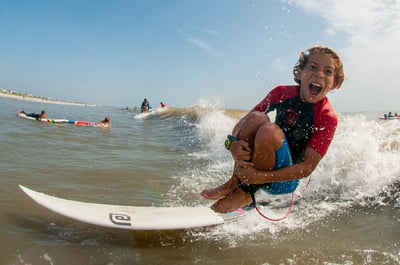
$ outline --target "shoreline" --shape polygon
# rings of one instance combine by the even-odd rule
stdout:
[[[46,97],[39,97],[26,94],[22,94],[3,89],[1,90],[0,91],[0,98],[6,98],[24,101],[36,102],[41,103],[58,104],[63,105],[84,106],[96,106],[96,104],[91,104],[75,102],[61,100],[45,98]]]

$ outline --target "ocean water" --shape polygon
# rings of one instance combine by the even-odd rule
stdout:
[[[214,227],[174,231],[132,231],[108,229],[78,222],[53,213],[36,204],[18,189],[18,184],[59,197],[99,203],[146,206],[190,206],[211,204],[199,196],[200,190],[220,184],[230,178],[233,162],[223,145],[224,139],[238,119],[248,111],[241,110],[225,110],[204,102],[188,108],[168,108],[145,117],[111,107],[94,106],[86,107],[39,103],[0,98],[1,171],[0,216],[0,264],[188,264],[400,264],[400,121],[377,121],[378,113],[339,113],[340,122],[335,139],[328,153],[309,179],[304,179],[295,193],[295,202],[292,214],[282,222],[269,222],[253,211],[242,218]],[[110,115],[112,125],[111,129],[44,123],[17,118],[16,113],[22,108],[29,112],[45,109],[48,117],[96,121]],[[262,211],[273,218],[285,215],[290,199],[289,195],[273,196],[259,193],[257,199],[266,203]]]

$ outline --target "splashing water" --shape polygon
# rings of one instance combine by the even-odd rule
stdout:
[[[295,193],[295,201],[294,210],[291,216],[280,223],[272,223],[262,219],[254,210],[239,221],[229,223],[215,228],[212,232],[212,237],[218,238],[225,237],[230,234],[236,238],[240,235],[249,236],[261,231],[267,231],[269,236],[277,235],[288,229],[292,230],[307,226],[312,223],[320,221],[330,215],[339,213],[351,207],[371,207],[375,205],[384,205],[388,203],[390,194],[400,175],[400,155],[398,151],[400,140],[399,124],[393,123],[387,123],[383,124],[376,121],[367,119],[365,115],[341,115],[335,138],[327,154],[312,175],[310,185],[306,188],[307,179],[303,180]],[[226,135],[230,132],[237,120],[229,117],[221,110],[207,108],[201,112],[196,128],[196,132],[201,143],[198,149],[191,154],[202,160],[201,167],[190,167],[190,177],[182,176],[182,185],[177,189],[191,190],[195,193],[199,193],[202,189],[219,185],[226,181],[230,176],[233,165],[229,152],[224,149],[223,145]],[[262,210],[272,217],[279,217],[286,213],[290,199],[290,195],[272,196],[259,191],[256,198],[261,201],[266,200],[269,205]],[[197,203],[203,204],[210,203],[199,198]]]

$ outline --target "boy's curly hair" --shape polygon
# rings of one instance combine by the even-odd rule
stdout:
[[[334,80],[335,88],[340,88],[345,78],[343,67],[343,63],[338,53],[332,49],[326,46],[318,45],[312,47],[301,53],[298,60],[293,69],[294,79],[296,83],[300,84],[301,82],[299,78],[299,72],[304,69],[308,61],[308,59],[312,53],[318,52],[329,55],[334,59],[336,63],[335,67]]]

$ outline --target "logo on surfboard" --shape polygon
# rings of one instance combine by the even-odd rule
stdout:
[[[131,217],[129,215],[116,213],[110,213],[109,216],[111,222],[117,225],[127,226],[131,226]]]

